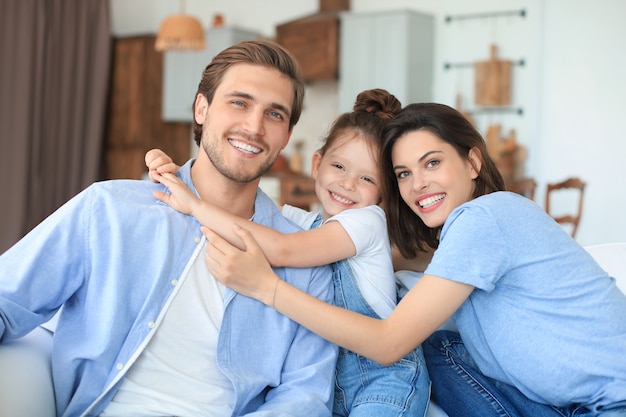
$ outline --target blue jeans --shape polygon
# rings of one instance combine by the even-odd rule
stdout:
[[[340,348],[336,369],[335,392],[333,411],[333,417],[412,417],[425,415],[430,395],[430,383],[421,346],[394,364],[386,367],[348,350]],[[335,289],[335,304],[371,317],[378,317],[362,295],[347,260],[333,263],[333,281]]]
[[[339,365],[336,370],[336,379],[333,417],[347,416],[354,417],[404,417],[424,416],[426,411],[429,397],[429,380],[420,351],[414,351],[393,365],[385,367],[353,352],[341,349],[339,355]]]
[[[599,410],[591,410],[581,405],[574,404],[568,407],[557,407],[539,403],[528,398],[514,387],[483,375],[467,351],[458,333],[449,331],[437,331],[422,344],[428,370],[432,383],[433,398],[450,417],[616,417],[626,417],[626,400],[603,407]]]

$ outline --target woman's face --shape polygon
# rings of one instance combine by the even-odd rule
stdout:
[[[441,226],[453,210],[460,205],[472,199],[474,188],[474,180],[478,175],[481,165],[477,149],[470,150],[469,157],[475,164],[461,157],[453,146],[428,130],[415,130],[404,135],[397,140],[392,149],[392,162],[400,193],[404,201],[422,220],[428,227],[433,228]]]

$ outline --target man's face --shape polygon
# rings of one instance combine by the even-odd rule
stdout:
[[[292,84],[289,78],[275,69],[267,67],[242,63],[234,65],[226,71],[210,105],[202,95],[197,98],[195,116],[198,123],[203,125],[202,148],[214,166],[222,175],[236,182],[247,183],[259,177],[269,170],[281,151],[287,145],[291,132],[289,125],[294,93]]]

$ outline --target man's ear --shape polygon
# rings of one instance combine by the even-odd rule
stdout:
[[[281,149],[282,150],[286,149],[285,148],[288,144],[293,132],[293,128],[289,130],[286,136],[286,138]]]
[[[317,179],[317,177],[322,158],[322,156],[320,152],[315,152],[312,157],[311,168],[311,176],[315,179]]]
[[[196,98],[194,105],[194,117],[197,124],[203,125],[206,120],[209,104],[207,99],[203,94],[199,93]]]

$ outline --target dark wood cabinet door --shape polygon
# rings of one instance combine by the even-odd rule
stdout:
[[[191,156],[191,122],[163,122],[161,113],[162,91],[163,54],[154,49],[155,36],[149,35],[114,39],[111,81],[103,157],[103,179],[118,179],[122,178],[139,179],[147,172],[144,160],[145,153],[152,148],[160,148],[172,157],[176,163],[181,164]],[[192,102],[193,96],[188,100]]]

